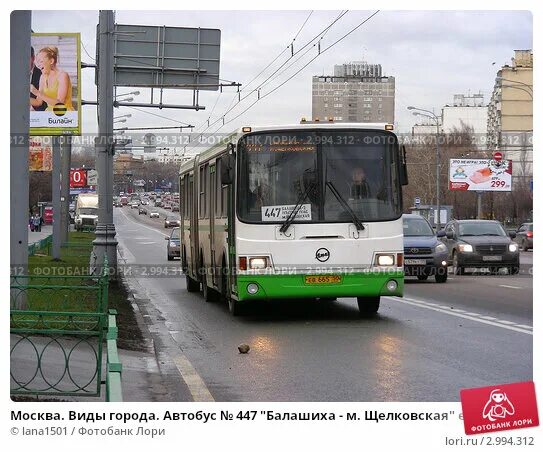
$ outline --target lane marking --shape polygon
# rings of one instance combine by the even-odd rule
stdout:
[[[481,316],[482,319],[491,320],[497,320],[497,318],[490,316]]]
[[[528,325],[520,324],[516,326],[519,326],[517,327],[526,328],[532,330],[533,330],[533,327]]]
[[[449,315],[458,317],[485,324],[526,334],[533,335],[533,332],[522,328],[532,328],[525,325],[509,325],[496,322],[491,320],[487,320],[482,317],[476,317],[456,312],[453,310],[442,307],[438,307],[437,305],[429,306],[428,303],[421,303],[421,301],[416,299],[407,298],[383,297],[395,302],[399,302],[422,308],[431,310]]]
[[[147,245],[156,244],[157,242],[152,241],[150,242],[138,242],[139,245]]]
[[[499,287],[514,289],[522,289],[522,287],[514,286],[510,285],[500,284]]]
[[[176,355],[173,359],[175,365],[188,388],[195,402],[214,402],[215,400],[203,380],[187,358],[183,355]]]

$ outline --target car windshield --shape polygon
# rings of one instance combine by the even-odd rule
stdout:
[[[295,207],[299,206],[294,222],[353,222],[353,214],[362,221],[383,221],[397,219],[400,215],[400,188],[398,176],[398,144],[395,135],[384,131],[369,130],[321,131],[294,131],[261,133],[244,136],[239,143],[240,166],[238,196],[238,216],[242,221],[283,223]]]
[[[423,218],[408,218],[403,218],[403,230],[404,236],[408,237],[429,236],[434,236],[434,232],[429,223]]]
[[[97,215],[97,208],[83,207],[79,209],[79,214],[82,215]]]
[[[479,222],[459,223],[459,236],[507,236],[503,228],[499,223],[491,222],[486,222],[483,221]]]
[[[180,237],[179,228],[174,228],[171,234],[171,239],[179,239]]]
[[[173,216],[168,216],[167,219],[167,221],[177,221],[178,219],[177,217]]]

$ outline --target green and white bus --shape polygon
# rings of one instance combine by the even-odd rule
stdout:
[[[245,304],[259,300],[282,299],[356,297],[361,314],[375,314],[379,308],[380,295],[403,296],[403,277],[402,185],[407,184],[405,152],[389,124],[304,123],[294,125],[241,128],[216,145],[202,152],[180,167],[181,231],[181,264],[185,274],[188,292],[202,291],[206,302],[226,298],[231,313],[236,316]]]

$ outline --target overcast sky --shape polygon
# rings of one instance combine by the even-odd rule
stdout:
[[[360,60],[381,64],[385,75],[396,76],[396,126],[401,130],[407,130],[417,121],[405,107],[412,105],[437,111],[452,99],[454,94],[482,92],[488,101],[496,72],[501,65],[510,62],[514,49],[532,49],[532,16],[530,12],[514,11],[381,11],[375,17],[317,59],[282,87],[258,103],[242,116],[224,127],[222,133],[243,125],[293,123],[311,115],[311,75],[332,74],[334,64]],[[311,11],[144,11],[116,11],[116,23],[123,24],[159,25],[186,27],[219,28],[222,33],[220,78],[246,84],[291,42]],[[83,43],[90,56],[95,57],[95,32],[99,12],[79,11],[33,11],[32,26],[34,32],[81,32]],[[211,121],[221,116],[236,95],[234,88],[226,88],[221,96],[216,92],[201,92],[200,103],[208,109],[202,111],[149,109],[148,111],[198,126],[205,122],[213,110]],[[301,47],[335,19],[341,11],[314,11],[294,43],[294,50]],[[321,42],[323,50],[370,15],[374,11],[351,11],[332,27]],[[131,113],[132,117],[123,126],[135,127],[175,125],[175,123],[124,107],[115,111],[116,116]],[[96,98],[93,69],[83,69],[82,96],[88,101]],[[297,64],[261,91],[262,96],[287,78],[318,53],[315,47]],[[97,129],[95,107],[85,106],[83,110],[83,133],[94,133]],[[164,98],[165,103],[192,103],[191,91],[169,91]],[[232,111],[227,120],[238,114],[257,98],[255,94]],[[149,102],[148,92],[141,90],[142,94],[135,99],[139,102]],[[288,58],[291,52],[285,52],[271,70]],[[92,62],[88,55],[82,50],[82,61]],[[268,70],[257,82],[267,77]],[[124,88],[124,93],[133,89]]]

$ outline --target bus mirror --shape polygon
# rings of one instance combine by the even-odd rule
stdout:
[[[230,154],[226,154],[221,159],[221,185],[230,185],[233,183],[234,167],[234,156]]]
[[[401,154],[400,158],[401,164],[400,173],[399,177],[401,185],[408,185],[408,177],[406,159],[406,150],[404,145],[402,145],[401,150]]]

